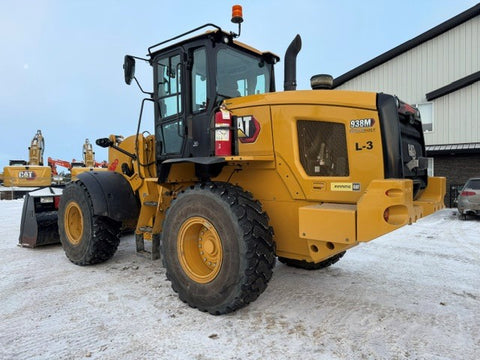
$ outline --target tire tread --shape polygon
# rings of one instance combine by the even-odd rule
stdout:
[[[120,241],[119,237],[120,231],[120,224],[112,219],[102,216],[92,215],[90,219],[84,219],[84,221],[91,221],[92,227],[92,237],[88,239],[89,243],[85,252],[82,257],[78,259],[71,254],[69,250],[69,246],[63,243],[68,241],[60,231],[60,238],[66,254],[67,258],[73,263],[81,266],[98,264],[109,260],[116,252]],[[91,197],[86,187],[80,182],[76,182],[68,185],[64,191],[64,195],[70,192],[75,193],[79,195],[83,192],[90,210],[90,214],[94,213]],[[66,224],[63,223],[63,216],[58,216],[58,225],[60,230]],[[64,196],[61,197],[60,209],[65,206],[65,201]]]
[[[223,304],[219,306],[204,307],[198,306],[188,293],[180,292],[173,276],[171,276],[165,261],[166,256],[162,245],[162,257],[164,266],[167,270],[166,273],[167,279],[171,281],[173,290],[178,293],[181,300],[193,307],[205,312],[217,315],[229,313],[245,306],[256,299],[266,288],[272,276],[275,263],[275,245],[273,239],[273,229],[268,225],[269,220],[260,203],[253,198],[252,194],[235,185],[228,183],[211,182],[207,183],[199,183],[185,190],[177,199],[184,194],[206,189],[222,199],[223,203],[228,204],[230,211],[234,214],[243,233],[243,237],[246,247],[246,257],[247,265],[241,277],[242,281],[236,285],[237,296],[227,304]],[[175,205],[175,198],[167,211],[166,219],[170,208]]]

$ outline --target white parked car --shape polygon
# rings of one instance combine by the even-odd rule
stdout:
[[[457,200],[458,204],[457,206],[459,214],[465,218],[467,214],[480,215],[480,178],[470,178],[467,182],[460,193]]]

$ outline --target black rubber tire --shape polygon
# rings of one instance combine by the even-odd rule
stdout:
[[[106,217],[93,215],[93,206],[87,189],[79,182],[68,184],[64,190],[59,203],[58,220],[58,224],[60,239],[63,248],[68,259],[75,264],[83,266],[95,264],[103,262],[111,258],[117,250],[119,243],[119,235],[121,223]],[[83,219],[81,232],[77,243],[72,243],[67,235],[66,229],[65,212],[70,203],[74,205],[81,211]]]
[[[276,259],[272,228],[268,224],[268,216],[262,209],[261,204],[253,199],[252,195],[239,187],[226,183],[206,183],[193,186],[181,192],[168,208],[163,224],[161,243],[162,258],[167,277],[171,282],[173,290],[178,293],[180,299],[192,307],[216,315],[232,312],[254,301],[266,288],[272,274]],[[218,274],[208,283],[200,283],[189,277],[181,265],[178,253],[177,237],[183,224],[194,217],[202,217],[212,224],[219,237],[223,254],[223,260]]]
[[[281,257],[278,257],[279,261],[289,266],[303,269],[308,270],[316,270],[325,268],[330,266],[334,264],[340,260],[344,255],[345,251],[333,256],[323,261],[316,263],[303,260],[290,259]]]

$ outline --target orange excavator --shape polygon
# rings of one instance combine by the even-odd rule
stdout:
[[[58,159],[54,159],[50,157],[49,156],[47,162],[51,169],[52,173],[52,184],[55,185],[64,185],[65,183],[70,181],[70,175],[66,176],[61,176],[65,174],[60,174],[57,169],[57,165],[58,166],[65,168],[69,171],[70,171],[71,167],[71,163],[65,160]]]
[[[75,180],[78,174],[87,171],[91,171],[95,170],[108,169],[108,164],[105,160],[99,163],[100,162],[95,161],[95,153],[93,150],[92,145],[87,137],[83,146],[83,160],[79,161],[74,158],[71,162],[65,160],[59,159],[48,158],[48,164],[52,170],[52,175],[58,175],[57,166],[63,167],[67,169],[71,172],[72,176],[72,180]]]
[[[59,159],[54,159],[50,157],[48,157],[48,165],[51,167],[52,175],[58,175],[57,166],[60,166],[65,168],[69,170],[71,169],[71,163],[67,161]]]

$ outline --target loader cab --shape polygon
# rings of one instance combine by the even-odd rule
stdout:
[[[224,99],[265,93],[275,91],[275,86],[273,65],[280,59],[271,53],[262,53],[234,40],[232,35],[217,29],[151,53],[150,63],[153,67],[154,85],[153,98],[155,105],[155,128],[157,169],[164,160],[209,157],[214,155],[213,123],[214,115]]]

